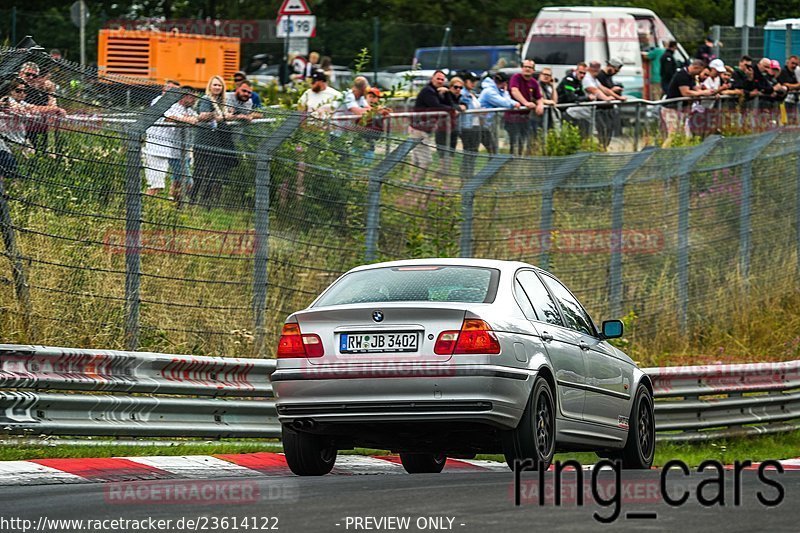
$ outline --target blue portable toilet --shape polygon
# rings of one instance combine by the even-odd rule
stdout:
[[[800,56],[800,18],[794,18],[771,21],[766,24],[764,35],[764,56],[773,59],[777,59],[782,65],[786,59],[786,25],[792,24],[791,45],[792,54]]]

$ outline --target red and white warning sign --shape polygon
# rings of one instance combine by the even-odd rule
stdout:
[[[284,0],[278,12],[278,16],[289,15],[311,15],[311,11],[308,6],[305,0]]]

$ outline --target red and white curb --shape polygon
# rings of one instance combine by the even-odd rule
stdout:
[[[19,485],[32,485],[160,480],[292,476],[283,454],[267,452],[244,454],[224,454],[216,455],[132,457],[122,458],[39,459],[23,461],[0,461],[0,486]],[[332,475],[345,475],[405,474],[398,456],[375,456],[341,455],[337,459]],[[510,472],[505,463],[478,460],[448,459],[445,469],[448,473],[471,472]],[[780,461],[785,470],[800,470],[800,458]],[[747,469],[758,468],[757,463]]]

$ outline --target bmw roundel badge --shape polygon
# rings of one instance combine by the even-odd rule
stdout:
[[[384,318],[384,316],[383,312],[379,310],[376,310],[372,312],[372,317],[375,322],[382,322]]]

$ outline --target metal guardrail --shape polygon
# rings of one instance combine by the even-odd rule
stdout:
[[[227,358],[106,350],[91,350],[34,346],[0,345],[0,433],[99,436],[279,437],[280,433],[269,376],[275,367],[275,360]],[[88,390],[97,394],[82,394]]]
[[[690,441],[788,431],[800,429],[800,361],[789,362],[652,368],[644,370],[651,376],[654,387],[656,425],[661,440]]]
[[[0,344],[0,433],[34,435],[194,437],[280,437],[280,431],[269,376],[275,368],[275,360],[226,358],[105,350],[89,350]],[[693,441],[800,429],[800,360],[791,362],[652,368],[645,369],[654,385],[656,425],[659,440]]]

